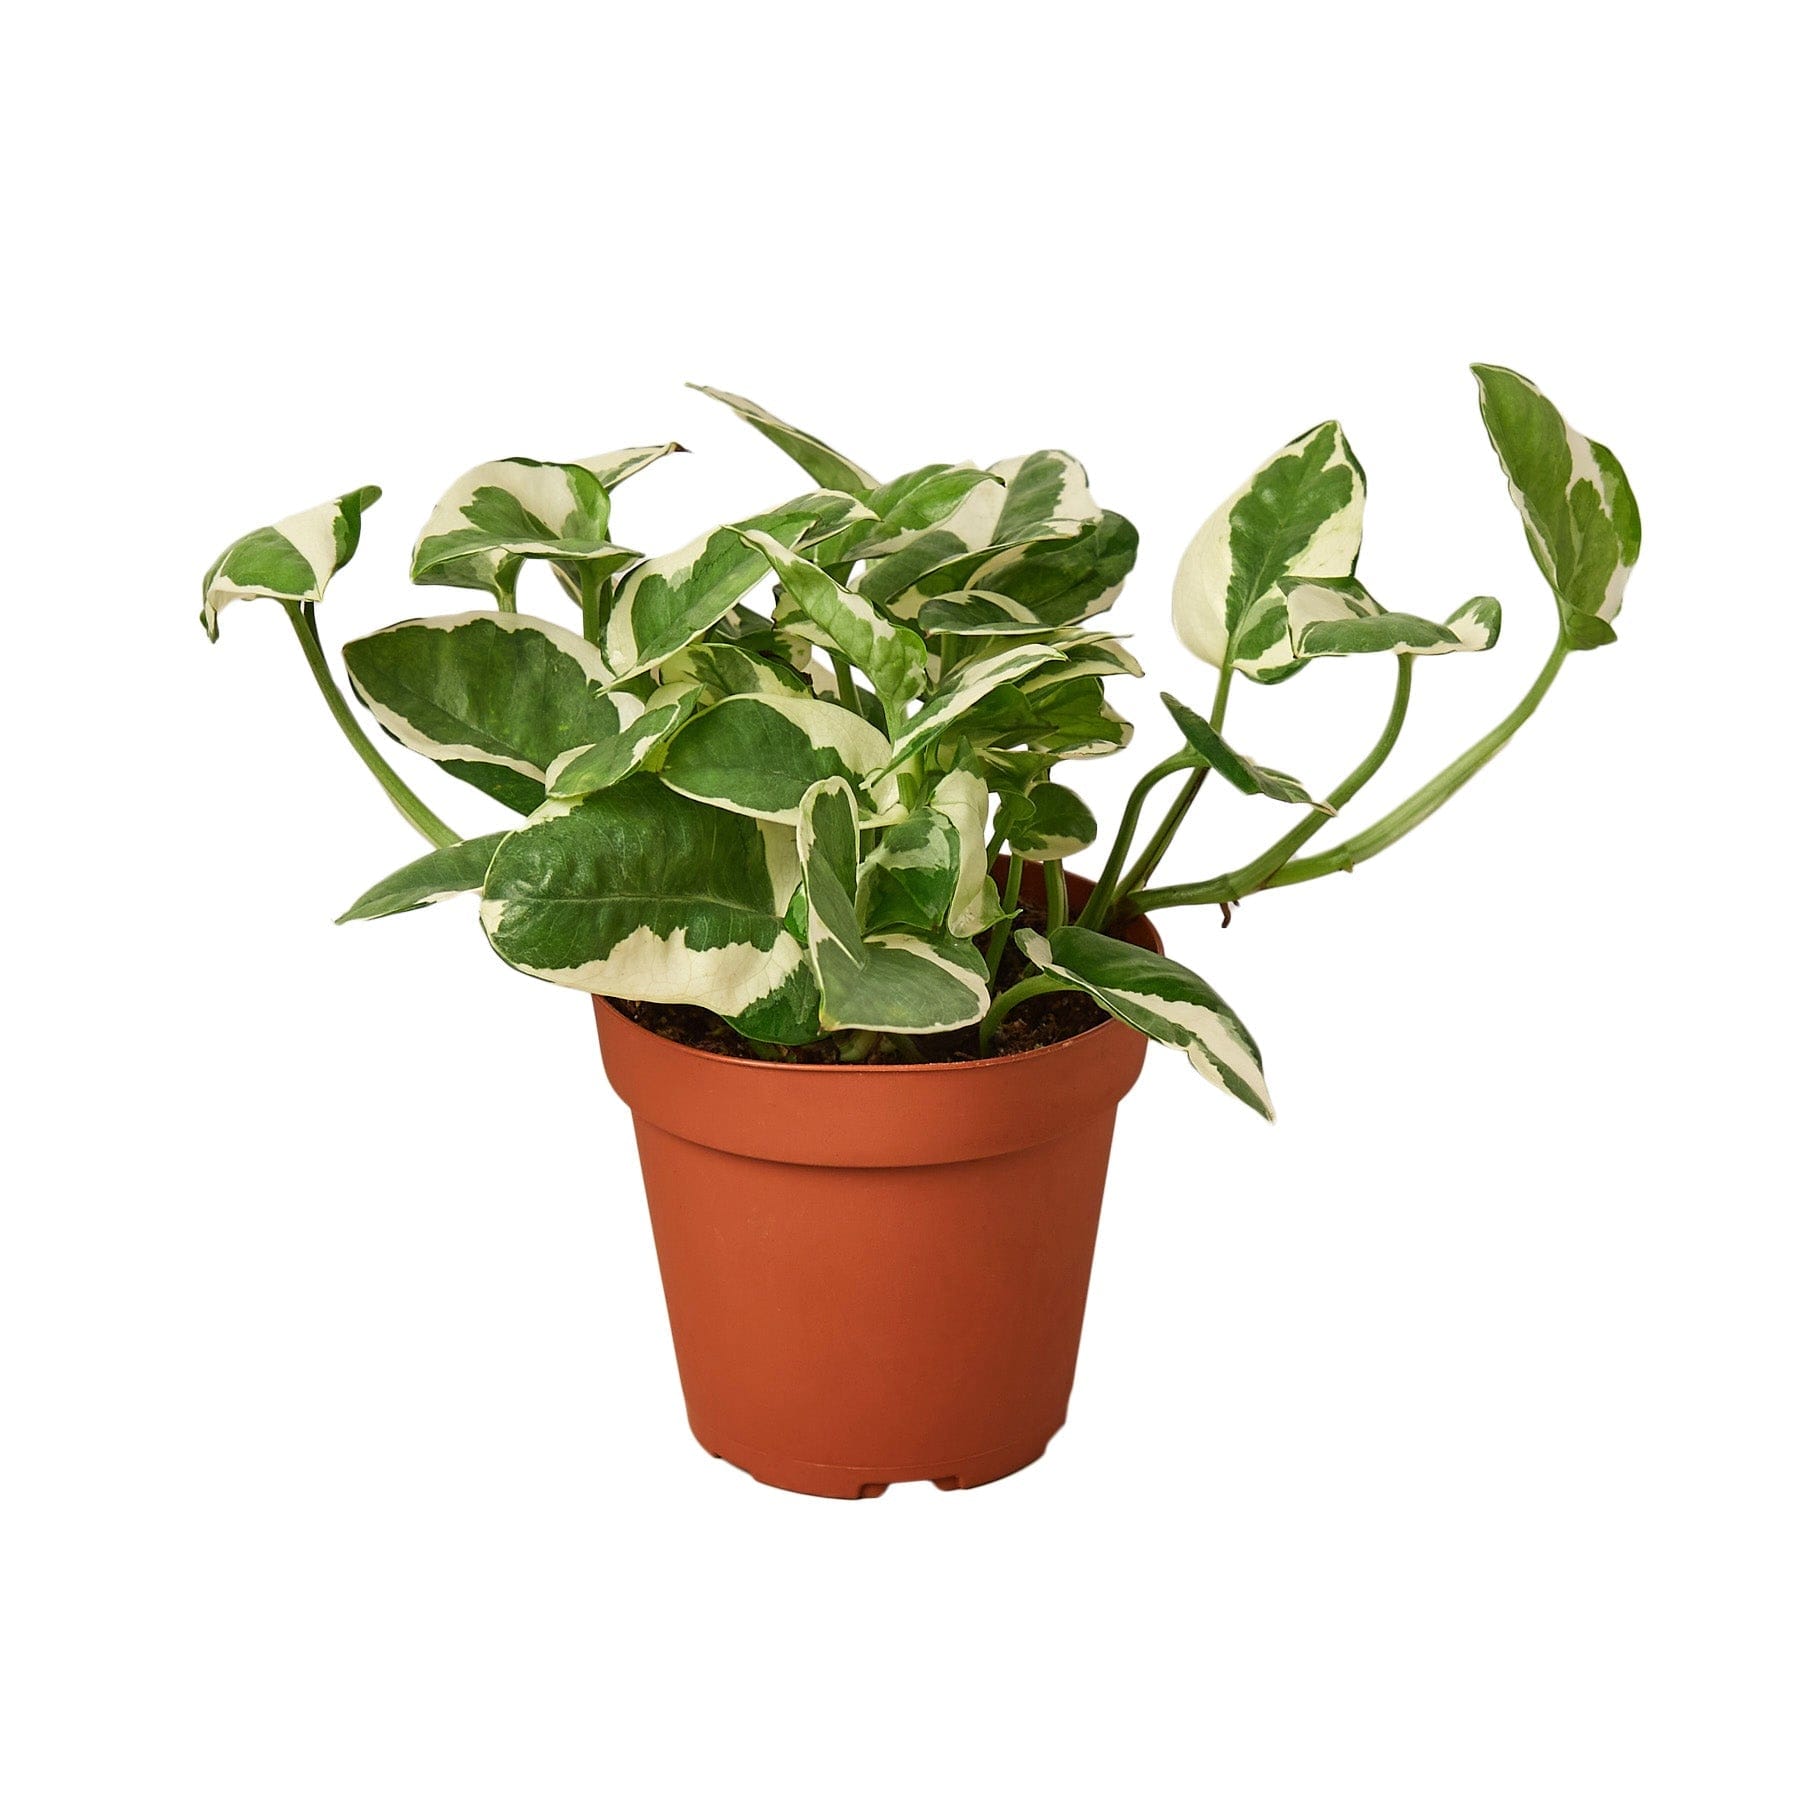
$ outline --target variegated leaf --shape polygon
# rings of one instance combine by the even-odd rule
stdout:
[[[1061,860],[1092,846],[1098,835],[1098,825],[1089,807],[1074,791],[1047,780],[1031,788],[1023,797],[1026,804],[1017,810],[1006,837],[1010,850],[1029,861]]]
[[[677,442],[672,441],[656,446],[641,446],[600,453],[578,460],[578,465],[594,475],[608,493],[630,477],[669,455],[685,453],[685,447]]]
[[[888,931],[864,938],[856,904],[860,838],[855,797],[848,781],[833,779],[816,784],[803,799],[798,843],[808,912],[808,952],[819,986],[821,1022],[831,1029],[857,1029],[922,1034],[953,1030],[979,1021],[988,1005],[985,966],[970,942],[946,936],[932,938]]]
[[[1106,702],[1100,678],[1089,677],[1049,686],[1041,691],[1023,694],[1031,713],[1030,743],[1033,748],[1060,757],[1082,759],[1112,754],[1128,745],[1134,732],[1130,723]]]
[[[666,784],[693,799],[755,817],[795,825],[804,794],[820,781],[835,777],[859,782],[885,768],[890,758],[889,739],[860,715],[833,701],[787,694],[749,694],[730,697],[694,717],[670,742],[660,773]],[[894,813],[898,787],[891,779],[872,782],[871,805],[878,816]]]
[[[877,521],[853,527],[821,550],[816,559],[824,566],[888,554],[955,514],[976,488],[1004,485],[995,471],[981,469],[970,463],[952,465],[939,463],[912,470],[875,488],[867,502]]]
[[[614,735],[594,744],[573,747],[560,755],[547,767],[546,790],[551,799],[570,800],[607,788],[641,768],[654,765],[656,754],[692,716],[704,692],[693,682],[669,682],[653,690],[643,701],[644,711]],[[613,698],[624,697],[614,690]]]
[[[1156,1041],[1182,1048],[1192,1065],[1210,1081],[1272,1121],[1274,1115],[1256,1043],[1237,1015],[1201,977],[1179,964],[1152,951],[1075,926],[1065,926],[1045,937],[1026,928],[1015,933],[1015,941],[1036,966],[1091,995],[1107,1010]]]
[[[1441,624],[1413,615],[1386,611],[1354,577],[1333,581],[1289,580],[1280,583],[1288,621],[1292,653],[1297,659],[1376,653],[1423,655],[1489,650],[1499,639],[1502,610],[1497,600],[1483,596],[1464,602]]]
[[[528,814],[544,801],[548,769],[564,751],[612,738],[642,715],[643,703],[631,695],[601,691],[608,673],[596,649],[570,630],[520,614],[480,611],[405,622],[345,645],[344,656],[355,691],[391,736],[507,805]]]
[[[692,382],[688,386],[724,404],[794,460],[821,488],[838,489],[866,501],[877,484],[872,476],[813,435],[792,426],[749,399]]]
[[[1365,485],[1362,471],[1336,421],[1328,421],[1294,440],[1257,469],[1205,522],[1183,556],[1175,581],[1173,610],[1176,629],[1186,647],[1217,668],[1236,667],[1265,682],[1291,673],[1285,616],[1276,585],[1284,575],[1333,578],[1353,575],[1361,541]]]
[[[341,923],[389,916],[422,908],[455,894],[481,888],[493,855],[508,833],[500,832],[436,848],[370,887],[336,922]]]
[[[937,740],[960,717],[968,713],[998,687],[1016,682],[1044,665],[1060,661],[1062,653],[1053,646],[1042,644],[1009,645],[990,656],[959,664],[894,736],[892,766],[896,768]]]
[[[1615,640],[1611,624],[1620,609],[1625,583],[1640,554],[1642,521],[1623,468],[1610,450],[1569,427],[1553,404],[1530,380],[1504,367],[1474,364],[1483,420],[1522,518],[1533,555],[1560,605],[1565,640],[1572,649],[1590,649]]]
[[[203,600],[200,618],[210,640],[218,640],[218,612],[233,600],[267,598],[308,605],[321,599],[332,576],[354,556],[359,541],[362,514],[380,498],[381,489],[368,485],[239,538],[217,557],[203,578]]]
[[[900,595],[910,594],[921,580],[953,561],[970,555],[970,545],[951,529],[951,521],[912,535],[863,568],[852,583],[853,590],[868,601],[889,609]],[[993,490],[979,490],[969,498],[971,504]],[[945,585],[945,593],[966,584],[952,580]],[[910,609],[916,613],[923,604],[923,597]]]
[[[1091,495],[1085,470],[1075,458],[1060,450],[1044,450],[994,465],[994,472],[1004,484],[1003,500],[988,541],[998,545],[1023,543],[1038,536],[1066,536],[1101,518],[1101,510]]]
[[[581,465],[512,458],[482,464],[464,474],[439,500],[414,547],[411,576],[414,583],[479,589],[493,594],[504,605],[511,606],[524,559],[551,559],[571,575],[584,567],[592,577],[610,573],[638,559],[639,553],[609,542],[610,504],[606,488],[592,471]]]
[[[1038,692],[1059,682],[1092,677],[1106,679],[1120,675],[1137,678],[1143,675],[1143,667],[1118,639],[1101,633],[1083,633],[1072,630],[1060,630],[1049,634],[1044,641],[1062,652],[1063,660],[1038,671],[1022,684],[1027,693]]]
[[[898,720],[905,705],[922,691],[926,678],[926,651],[922,640],[912,630],[895,626],[874,606],[764,531],[746,530],[740,533],[746,546],[774,569],[785,593],[840,652],[867,675],[892,724]]]
[[[661,665],[660,673],[666,682],[693,681],[720,697],[736,694],[808,694],[811,689],[790,663],[746,650],[736,643],[703,640],[693,643]]]
[[[1107,512],[1099,526],[1072,539],[1042,541],[948,563],[928,572],[895,598],[900,611],[915,612],[920,631],[950,635],[1027,635],[1075,625],[1109,609],[1136,559],[1137,531],[1121,515]],[[920,596],[951,582],[963,583],[957,590],[920,600]]]
[[[924,602],[914,622],[922,634],[967,637],[1042,636],[1052,627],[1030,607],[1006,595],[978,590],[965,590]]]
[[[766,1041],[802,1043],[818,1036],[817,991],[804,950],[782,923],[800,880],[794,830],[684,799],[649,774],[639,774],[571,806],[555,805],[508,837],[495,854],[485,884],[481,920],[496,951],[517,969],[563,986],[625,999],[701,1006],[725,1017],[743,1034]]]
[[[1307,805],[1330,815],[1336,809],[1312,798],[1297,780],[1276,770],[1264,768],[1232,749],[1206,719],[1166,692],[1160,696],[1188,743],[1194,766],[1211,768],[1239,791],[1284,802]]]
[[[985,782],[970,770],[951,770],[940,779],[929,796],[928,809],[948,822],[954,841],[956,877],[946,921],[950,934],[959,938],[972,938],[996,922],[1001,912],[998,893],[988,873],[989,863],[987,833],[990,798]]]
[[[1002,913],[998,894],[988,873],[986,829],[989,803],[987,788],[977,775],[958,769],[943,777],[925,807],[886,830],[862,867],[859,880],[859,908],[866,933],[898,929],[935,936],[946,931],[953,937],[971,938],[990,927]]]
[[[785,551],[826,526],[835,529],[867,510],[843,493],[821,492],[804,496],[749,520],[713,529],[679,551],[642,562],[621,581],[602,638],[606,659],[620,682],[655,668],[721,620],[767,574],[768,560],[744,539],[746,531],[766,535]]]

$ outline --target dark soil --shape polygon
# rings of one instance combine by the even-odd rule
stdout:
[[[837,1042],[829,1038],[810,1045],[754,1048],[717,1016],[701,1008],[659,1003],[616,1000],[609,1002],[634,1022],[677,1043],[724,1056],[802,1064],[833,1064],[839,1061]],[[998,1030],[991,1055],[1004,1056],[1045,1047],[1079,1035],[1106,1022],[1107,1014],[1086,994],[1065,991],[1036,997],[1015,1007]],[[982,1061],[976,1026],[953,1032],[932,1034],[909,1040],[930,1063]],[[1000,966],[1000,991],[1039,972],[1009,940]],[[884,1041],[864,1060],[864,1065],[901,1064],[911,1061]],[[1014,924],[1042,932],[1048,923],[1041,909],[1027,905]],[[988,939],[983,936],[976,944],[985,951]]]

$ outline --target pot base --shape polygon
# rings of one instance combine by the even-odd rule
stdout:
[[[944,1465],[846,1466],[811,1463],[764,1454],[696,1426],[693,1431],[702,1448],[765,1485],[816,1497],[849,1500],[880,1497],[894,1483],[928,1480],[941,1491],[953,1491],[983,1486],[1019,1472],[1042,1457],[1048,1446],[1048,1438],[1033,1438],[974,1456],[954,1459],[954,1466],[946,1471]]]

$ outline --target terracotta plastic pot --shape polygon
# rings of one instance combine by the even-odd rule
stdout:
[[[768,1484],[824,1497],[875,1497],[893,1482],[927,1479],[948,1490],[992,1482],[1035,1461],[1064,1421],[1073,1379],[1116,1108],[1141,1071],[1147,1041],[1117,1021],[1044,1049],[986,1061],[943,1065],[815,1066],[773,1064],[703,1053],[651,1033],[599,998],[595,1007],[606,1074],[631,1108],[688,1417],[701,1446]],[[1133,939],[1158,947],[1148,921],[1139,921]]]

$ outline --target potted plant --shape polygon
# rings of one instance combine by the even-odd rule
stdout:
[[[1141,777],[1091,882],[1065,870],[1101,833],[1063,766],[1123,749],[1132,729],[1106,698],[1111,684],[1142,671],[1105,619],[1136,556],[1137,531],[1094,499],[1075,459],[1047,450],[993,465],[933,464],[884,481],[744,398],[713,394],[796,461],[814,486],[664,555],[646,556],[615,538],[616,490],[681,447],[671,443],[564,463],[513,458],[472,469],[437,504],[412,553],[413,581],[464,590],[475,605],[356,637],[343,650],[353,693],[384,733],[520,815],[512,828],[465,838],[428,809],[371,741],[332,675],[314,612],[379,493],[366,487],[235,541],[205,574],[202,618],[210,637],[230,600],[280,601],[336,722],[429,849],[357,899],[343,919],[372,920],[477,890],[487,941],[514,968],[591,994],[607,1073],[632,1110],[689,1416],[700,1443],[763,1480],[813,1494],[867,1496],[900,1479],[970,1487],[1024,1467],[1064,1421],[1115,1112],[1153,1038],[1233,1098],[1272,1118],[1260,1051],[1248,1028],[1201,976],[1164,955],[1151,918],[1179,906],[1221,905],[1365,862],[1409,832],[1492,758],[1536,708],[1571,653],[1609,644],[1640,529],[1622,467],[1517,373],[1477,365],[1481,412],[1561,620],[1551,657],[1514,710],[1408,799],[1331,850],[1303,852],[1387,760],[1402,729],[1417,658],[1490,649],[1500,634],[1499,603],[1476,597],[1439,619],[1384,609],[1358,577],[1364,473],[1335,421],[1303,433],[1265,460],[1202,526],[1179,566],[1173,604],[1180,639],[1217,673],[1204,707],[1164,693],[1169,752]],[[1222,736],[1234,678],[1282,683],[1322,658],[1389,657],[1394,699],[1371,750],[1324,794],[1254,761]],[[1259,857],[1208,879],[1157,885],[1158,871],[1203,785],[1212,777],[1292,819]],[[560,620],[518,610],[519,576],[541,562],[570,607]]]

